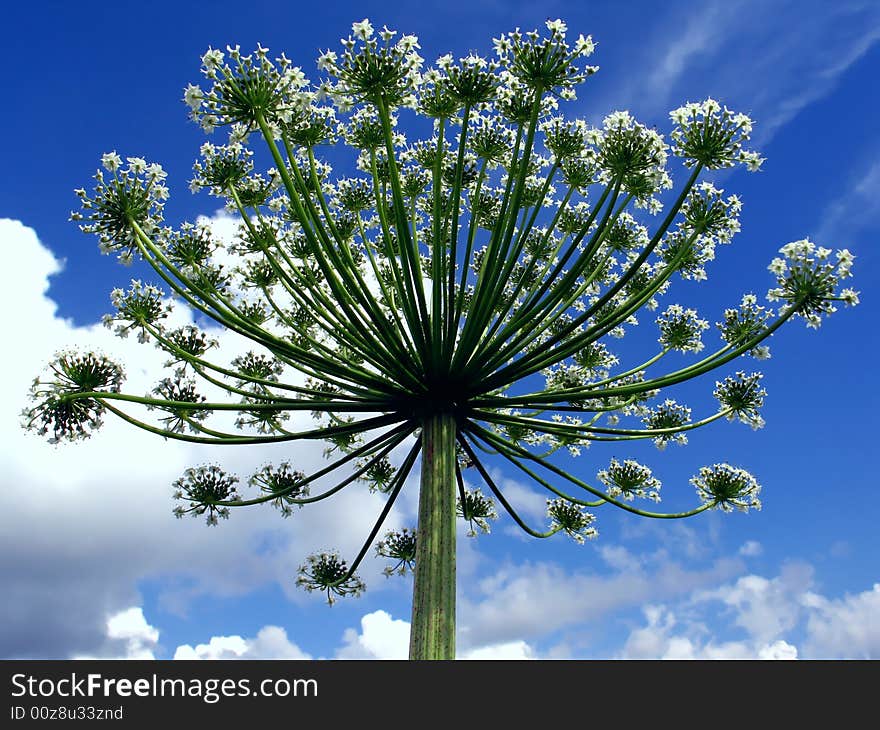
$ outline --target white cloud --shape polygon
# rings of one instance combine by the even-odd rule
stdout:
[[[642,54],[632,61],[635,67],[653,69],[647,74],[636,74],[619,84],[614,96],[599,104],[602,109],[633,107],[637,115],[662,116],[673,106],[711,96],[750,114],[756,121],[754,141],[758,148],[772,137],[776,131],[807,106],[830,93],[844,73],[880,39],[880,5],[862,0],[811,3],[806,11],[802,0],[711,0],[696,7],[691,2],[670,6],[666,23],[658,23],[642,43]]]
[[[254,638],[247,639],[237,635],[212,637],[207,643],[199,644],[194,647],[187,644],[178,646],[173,656],[174,660],[259,659],[276,659],[301,660],[313,658],[288,639],[285,629],[277,626],[263,626]]]
[[[841,599],[830,599],[812,592],[805,595],[803,601],[809,612],[805,645],[805,654],[814,658],[828,658],[849,657],[859,659],[880,659],[880,583],[875,583],[871,589],[855,595],[847,595]]]
[[[744,557],[755,557],[761,555],[763,552],[763,546],[758,542],[754,540],[748,540],[738,549],[738,554]]]
[[[880,227],[880,150],[876,150],[874,154],[869,156],[871,161],[846,188],[846,192],[830,203],[820,216],[820,221],[813,237],[819,244],[832,248],[845,248],[852,245],[852,236],[871,226]]]
[[[769,579],[756,575],[742,576],[734,584],[698,593],[693,597],[695,601],[720,601],[731,608],[734,616],[734,625],[739,626],[760,643],[768,642],[783,635],[797,624],[800,617],[800,607],[798,599],[812,584],[813,571],[810,566],[798,562],[784,566],[779,576]]]
[[[406,621],[393,618],[387,611],[379,610],[362,617],[360,633],[354,628],[346,630],[343,636],[343,644],[336,654],[338,659],[383,659],[400,660],[407,659],[409,650],[410,623]],[[458,659],[511,660],[536,658],[532,647],[523,640],[512,641],[473,647],[461,646],[457,648]]]
[[[108,417],[102,431],[83,443],[55,446],[21,430],[18,417],[31,382],[58,349],[71,346],[99,349],[127,365],[126,392],[147,393],[161,376],[163,356],[157,348],[119,339],[101,325],[78,326],[58,316],[56,304],[47,296],[49,278],[63,266],[39,240],[35,231],[14,220],[0,221],[0,246],[15,251],[15,266],[3,268],[0,303],[4,311],[17,313],[5,322],[7,342],[13,343],[15,357],[4,357],[0,393],[0,436],[5,444],[0,460],[0,482],[7,502],[0,539],[0,581],[4,586],[4,599],[0,604],[0,656],[45,658],[98,653],[116,655],[118,648],[108,644],[103,618],[140,603],[138,584],[145,579],[161,579],[163,606],[183,612],[194,595],[236,596],[275,582],[293,601],[320,601],[293,586],[297,567],[309,552],[333,546],[347,556],[357,552],[380,510],[383,497],[350,488],[329,500],[300,510],[286,521],[271,507],[241,509],[219,527],[209,528],[201,521],[172,519],[171,483],[190,465],[214,461],[245,478],[264,462],[288,459],[304,471],[323,463],[316,444],[283,444],[264,448],[206,447],[167,441]],[[371,590],[385,590],[380,561],[366,560],[361,571]],[[223,334],[219,357],[228,358],[243,351],[232,339]],[[396,507],[387,527],[400,527],[403,514]],[[411,511],[411,500],[400,503]]]
[[[141,607],[135,606],[118,612],[108,617],[105,626],[106,641],[102,653],[98,656],[74,656],[75,659],[155,659],[155,651],[159,637],[159,631],[147,622]]]
[[[557,565],[549,563],[526,563],[501,567],[495,574],[477,582],[467,594],[459,597],[460,634],[463,644],[470,646],[536,640],[557,630],[586,624],[620,609],[638,606],[647,601],[684,596],[698,588],[714,585],[739,573],[743,567],[738,560],[720,559],[707,569],[688,569],[670,559],[658,559],[651,563],[651,570],[626,570],[609,575],[582,572],[570,573]],[[623,562],[630,567],[638,562],[634,559]]]
[[[154,659],[153,648],[158,641],[159,635],[158,630],[147,622],[141,607],[132,607],[110,617],[107,622],[107,636],[112,640],[124,640],[126,644],[126,657],[133,659]]]
[[[877,621],[880,610],[880,582],[862,593],[831,599],[813,590],[812,569],[805,564],[788,564],[773,579],[751,574],[709,590],[696,590],[673,607],[666,605],[650,605],[643,609],[645,624],[631,630],[620,653],[622,658],[738,658],[749,659],[842,658],[869,659],[880,657],[880,626]],[[738,627],[741,638],[729,639],[732,627]],[[729,607],[727,613],[716,610],[718,601]]]
[[[466,652],[461,658],[467,660],[523,660],[536,659],[535,653],[531,646],[524,641],[520,640],[476,648]]]
[[[757,644],[752,641],[719,641],[712,636],[706,637],[708,630],[705,625],[694,621],[686,621],[683,626],[674,611],[662,606],[649,606],[644,609],[647,625],[632,631],[626,641],[619,658],[641,659],[797,659],[797,648],[781,639],[769,644]]]
[[[337,658],[344,659],[404,659],[408,657],[409,645],[410,623],[399,619],[394,619],[387,611],[379,610],[361,617],[361,632],[351,628],[346,630],[343,636],[343,645],[336,653]]]

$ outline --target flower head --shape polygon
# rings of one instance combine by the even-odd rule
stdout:
[[[173,512],[176,517],[180,518],[189,513],[194,518],[207,513],[207,525],[217,525],[219,518],[228,519],[229,515],[228,506],[223,505],[224,502],[238,500],[239,496],[235,489],[238,478],[225,472],[222,468],[216,465],[204,465],[187,469],[182,476],[174,482],[175,491],[173,497],[188,506],[177,506]]]
[[[734,508],[747,512],[749,508],[760,509],[761,505],[758,495],[761,488],[754,476],[745,470],[726,463],[722,463],[700,468],[700,473],[689,480],[696,488],[701,501],[727,512],[733,511]]]
[[[835,262],[831,258],[832,250],[817,246],[807,238],[784,245],[780,250],[784,257],[772,260],[768,269],[777,276],[777,287],[768,291],[767,298],[771,301],[782,301],[795,308],[796,315],[804,319],[809,327],[818,328],[821,323],[821,317],[836,312],[833,302],[845,300],[850,306],[859,299],[851,289],[846,298],[837,289],[840,280],[850,276],[853,257],[847,249],[837,251]]]
[[[285,461],[276,467],[270,464],[264,466],[250,477],[248,481],[250,486],[257,487],[265,494],[274,497],[271,501],[272,505],[279,509],[284,517],[290,517],[294,505],[302,506],[301,499],[309,494],[308,485],[303,483],[306,478],[304,473],[291,467],[290,463]]]
[[[119,156],[114,152],[102,156],[102,165],[112,176],[108,176],[100,169],[95,175],[96,184],[91,198],[83,188],[75,191],[80,200],[84,212],[71,214],[71,220],[84,221],[79,227],[83,232],[97,235],[102,253],[116,252],[123,263],[130,263],[142,244],[139,236],[157,231],[162,220],[162,212],[169,190],[163,185],[166,174],[158,164],[147,165],[141,158],[127,158],[128,165],[122,168]]]
[[[598,472],[597,478],[608,487],[608,494],[612,497],[622,496],[625,500],[632,500],[636,497],[647,498],[656,501],[660,501],[659,490],[662,484],[657,478],[653,476],[650,468],[630,459],[620,462],[613,457],[607,469]]]
[[[657,323],[660,329],[660,336],[659,341],[664,348],[677,350],[683,352],[700,352],[704,347],[701,337],[702,332],[709,328],[708,322],[698,318],[696,310],[692,309],[686,309],[677,304],[671,304],[657,319]]]
[[[671,441],[681,444],[687,443],[686,434],[679,430],[690,421],[691,409],[670,399],[666,399],[663,403],[650,410],[643,420],[648,429],[664,431],[654,436],[654,443],[662,450]]]
[[[563,531],[578,543],[583,545],[585,538],[592,539],[598,537],[598,532],[592,525],[595,516],[585,511],[582,507],[560,498],[547,501],[547,514],[551,521],[550,530]]]
[[[717,381],[715,390],[713,394],[718,400],[722,408],[729,411],[728,420],[738,419],[756,429],[763,427],[765,421],[760,415],[759,410],[762,406],[766,395],[766,390],[760,387],[761,373],[754,373],[747,375],[743,372],[737,372],[734,376],[729,376],[722,381]]]
[[[489,520],[496,520],[498,516],[492,500],[486,497],[478,490],[466,490],[463,501],[460,496],[457,501],[456,511],[458,516],[463,518],[469,524],[468,537],[476,537],[478,529],[486,534],[490,533]]]
[[[408,571],[414,571],[416,555],[416,544],[417,536],[416,531],[404,528],[400,531],[389,531],[376,545],[376,551],[378,555],[396,561],[393,565],[386,566],[382,573],[389,577],[395,573],[403,575]]]
[[[326,593],[328,605],[332,605],[337,600],[336,596],[343,597],[349,595],[357,596],[363,593],[366,587],[362,580],[349,571],[346,561],[341,559],[337,552],[325,552],[308,556],[305,563],[299,567],[299,575],[296,581],[297,585],[310,592],[321,591]]]
[[[742,144],[749,140],[753,122],[746,115],[733,112],[711,98],[699,103],[689,103],[670,112],[670,117],[677,125],[671,135],[674,153],[684,158],[686,166],[691,167],[698,163],[709,169],[731,167],[737,163],[745,164],[749,172],[758,170],[763,160],[757,153],[743,149]]]
[[[48,380],[34,379],[29,396],[34,405],[22,412],[22,422],[24,427],[42,436],[49,434],[50,444],[88,438],[93,430],[100,428],[105,408],[102,402],[94,397],[87,397],[79,394],[99,392],[118,393],[124,378],[123,368],[103,355],[95,352],[80,353],[72,350],[58,352],[46,370],[52,375]]]

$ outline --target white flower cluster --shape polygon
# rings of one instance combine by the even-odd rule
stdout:
[[[547,501],[547,514],[550,519],[550,529],[556,531],[563,531],[579,544],[584,544],[585,539],[595,539],[598,535],[598,530],[591,525],[596,517],[580,506],[560,498]]]
[[[738,163],[745,165],[749,171],[758,171],[765,160],[755,152],[742,149],[743,142],[749,141],[753,121],[746,115],[721,106],[716,100],[710,98],[700,103],[688,103],[670,112],[670,117],[677,126],[670,134],[675,154],[685,158],[685,166],[692,167],[698,163],[709,169],[731,167]]]
[[[424,60],[417,52],[420,48],[417,36],[404,35],[395,43],[391,43],[397,32],[386,27],[377,36],[369,19],[352,24],[352,35],[341,40],[344,49],[341,55],[329,50],[323,53],[318,60],[318,68],[335,77],[338,81],[327,90],[339,110],[346,111],[359,101],[377,102],[381,99],[388,108],[403,106],[415,108],[417,103],[416,90],[421,82],[421,70]]]
[[[759,385],[763,376],[759,373],[746,374],[741,371],[732,376],[729,376],[722,381],[716,381],[716,387],[713,393],[714,397],[719,400],[722,409],[729,410],[728,419],[732,421],[736,419],[751,426],[755,430],[763,427],[765,423],[759,412],[766,395],[766,390]]]
[[[656,502],[660,501],[659,491],[661,486],[660,480],[654,477],[650,468],[630,458],[621,462],[613,457],[607,469],[598,472],[597,478],[608,487],[608,496],[613,497],[621,496],[626,500],[630,501],[637,497],[649,499]]]
[[[730,512],[737,509],[746,513],[750,508],[760,510],[762,504],[758,498],[761,488],[754,476],[745,470],[726,463],[720,463],[707,467],[702,467],[698,475],[694,476],[690,481],[696,488],[699,497],[702,501],[726,512]]]
[[[121,263],[130,264],[139,246],[137,227],[147,235],[157,231],[162,220],[162,211],[169,194],[164,182],[166,175],[161,166],[155,163],[149,164],[142,158],[130,157],[126,159],[128,165],[123,167],[121,158],[115,151],[102,155],[103,171],[99,169],[94,176],[96,183],[92,198],[83,189],[78,189],[74,192],[80,198],[82,207],[88,213],[72,212],[70,218],[75,221],[89,221],[80,225],[80,229],[85,233],[98,235],[101,253],[117,252]],[[104,171],[111,173],[112,177],[108,178]]]
[[[51,380],[34,379],[28,397],[34,405],[21,411],[22,427],[41,436],[48,436],[49,443],[56,444],[66,441],[78,441],[90,437],[92,431],[101,428],[105,406],[93,398],[74,397],[77,393],[96,392],[118,393],[125,378],[124,369],[101,353],[92,351],[81,353],[74,350],[64,350],[56,353],[54,360],[45,368]]]
[[[741,345],[761,335],[772,313],[766,308],[757,304],[757,297],[753,294],[744,294],[739,309],[725,308],[723,321],[715,324],[720,330],[722,339],[729,344],[734,346]],[[757,345],[746,353],[759,360],[770,359],[770,350],[767,345]]]
[[[255,129],[261,121],[271,124],[290,119],[292,115],[302,113],[315,98],[315,94],[305,90],[309,82],[300,68],[293,65],[283,54],[273,61],[268,58],[268,49],[258,46],[252,54],[242,55],[239,46],[227,46],[226,54],[216,49],[210,49],[202,56],[202,73],[213,84],[207,91],[189,83],[184,92],[184,100],[190,108],[192,117],[207,133],[220,126],[241,124],[246,132]]]
[[[563,20],[547,20],[546,26],[550,36],[544,36],[536,30],[523,33],[518,29],[493,40],[496,54],[500,62],[508,68],[511,75],[528,89],[540,89],[558,94],[561,99],[571,100],[575,98],[575,86],[597,71],[599,67],[581,65],[580,60],[591,56],[596,46],[590,36],[579,36],[572,47],[566,39],[567,27]]]
[[[470,524],[467,537],[477,537],[478,530],[488,535],[491,531],[489,520],[493,520],[498,518],[493,500],[483,495],[480,489],[464,491],[464,502],[460,496],[457,500],[456,514]]]
[[[687,444],[687,437],[685,433],[676,430],[689,423],[691,416],[691,409],[686,406],[679,404],[673,399],[666,399],[663,403],[653,407],[643,419],[647,428],[651,430],[662,430],[668,432],[655,435],[653,439],[655,444],[659,449],[663,450],[669,442]]]
[[[203,188],[208,188],[213,195],[221,197],[229,195],[230,191],[240,184],[253,169],[253,152],[240,142],[231,142],[227,145],[215,145],[209,142],[204,142],[200,149],[201,160],[197,160],[193,166],[194,176],[190,183],[190,190],[194,193]]]
[[[150,338],[145,325],[158,325],[161,319],[166,318],[171,310],[171,305],[163,301],[164,293],[157,287],[144,283],[139,280],[132,280],[128,291],[116,287],[111,293],[111,301],[118,312],[114,315],[107,314],[101,319],[105,327],[112,328],[114,323],[118,323],[115,330],[117,336],[124,338],[134,329],[138,330],[138,341],[142,343],[149,342]]]
[[[686,309],[678,304],[671,304],[656,320],[660,330],[660,336],[658,340],[664,348],[676,350],[683,352],[700,352],[704,347],[701,337],[703,331],[707,330],[709,326],[707,321],[700,319],[695,309]]]
[[[636,207],[646,208],[652,215],[657,213],[663,208],[660,202],[654,195],[672,187],[672,181],[666,168],[669,147],[658,132],[636,121],[628,111],[615,111],[604,118],[601,137],[598,141],[598,162],[602,169],[600,180],[606,183],[620,183],[625,191],[634,196]]]
[[[804,319],[808,327],[816,328],[820,327],[822,315],[828,315],[836,311],[834,301],[841,301],[850,307],[859,303],[858,292],[848,288],[837,291],[840,281],[851,276],[851,268],[855,257],[846,249],[838,249],[832,261],[832,250],[816,245],[807,238],[786,244],[779,250],[784,256],[775,258],[767,268],[777,276],[778,287],[768,290],[767,297],[770,302],[782,301],[786,303],[779,311],[783,311],[790,306],[795,308],[796,314]]]

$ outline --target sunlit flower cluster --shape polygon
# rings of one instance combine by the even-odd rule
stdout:
[[[304,91],[309,81],[300,68],[293,65],[283,54],[273,62],[268,55],[268,50],[258,45],[254,53],[243,55],[238,46],[227,46],[226,53],[216,49],[210,49],[202,56],[202,73],[212,85],[206,90],[190,83],[184,91],[184,100],[190,108],[193,119],[199,123],[207,133],[219,126],[242,124],[247,131],[256,128],[260,121],[276,123],[287,119],[306,108],[311,101],[311,94]]]
[[[761,373],[754,373],[747,375],[743,372],[737,372],[734,376],[729,376],[722,381],[717,381],[713,394],[718,400],[722,408],[727,411],[729,420],[739,420],[750,425],[754,429],[758,429],[764,426],[764,420],[758,411],[762,407],[766,394],[766,390],[760,386]]]
[[[808,327],[819,328],[823,317],[837,311],[834,302],[841,301],[852,307],[858,303],[858,293],[851,289],[837,290],[840,281],[851,276],[851,269],[854,257],[847,249],[838,250],[832,259],[832,250],[817,245],[807,238],[784,245],[780,250],[782,257],[775,258],[767,268],[777,277],[777,287],[769,290],[767,296],[770,301],[781,301],[794,308],[796,314],[805,320]]]
[[[457,514],[468,523],[469,527],[467,534],[470,537],[476,537],[479,531],[489,535],[491,531],[489,520],[498,519],[493,500],[485,496],[478,490],[465,490],[463,501],[460,496],[457,500]]]
[[[593,539],[599,536],[596,528],[592,526],[595,517],[583,508],[564,499],[547,500],[547,514],[551,521],[550,528],[555,531],[563,531],[579,544],[583,544],[586,539]]]
[[[660,501],[659,491],[661,486],[660,480],[654,477],[650,468],[630,458],[620,462],[613,457],[608,468],[597,473],[597,478],[608,487],[608,494],[612,497],[620,496],[626,500],[630,501],[637,497],[646,498],[658,502]]]
[[[758,498],[761,488],[754,476],[745,470],[726,463],[721,463],[706,467],[702,467],[697,475],[690,480],[695,487],[701,500],[715,508],[730,512],[736,509],[746,512],[750,509],[761,509],[761,503]]]
[[[284,517],[289,517],[293,511],[293,507],[297,505],[302,506],[301,500],[309,495],[309,487],[304,482],[306,478],[305,473],[292,468],[289,462],[284,461],[276,467],[271,464],[267,464],[251,476],[248,481],[250,486],[259,488],[261,492],[272,497],[271,504],[278,509]]]
[[[87,221],[79,225],[84,233],[97,235],[102,253],[117,252],[122,263],[129,264],[141,245],[140,234],[153,234],[161,225],[164,203],[168,196],[168,189],[164,184],[166,174],[157,163],[148,164],[141,158],[133,157],[127,158],[127,165],[123,167],[121,158],[115,151],[102,155],[103,170],[99,169],[94,176],[96,183],[91,198],[83,188],[75,191],[80,200],[83,212],[73,212],[70,220]]]
[[[690,167],[699,164],[709,169],[731,167],[737,163],[744,164],[750,172],[759,170],[764,159],[755,152],[743,149],[743,143],[749,141],[753,122],[747,115],[733,112],[712,98],[699,103],[689,103],[670,112],[670,118],[677,125],[670,134],[675,153],[685,159],[685,164]]]
[[[91,432],[100,428],[105,410],[104,405],[94,397],[73,397],[78,394],[99,392],[118,393],[125,377],[123,368],[101,353],[65,350],[58,353],[47,368],[48,380],[37,378],[33,381],[29,395],[33,405],[22,412],[22,423],[24,427],[48,438],[51,443],[82,440],[89,437]]]

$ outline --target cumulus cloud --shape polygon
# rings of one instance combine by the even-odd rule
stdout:
[[[79,326],[58,316],[56,304],[47,296],[49,280],[63,265],[40,241],[36,232],[17,221],[0,219],[0,241],[5,250],[16,250],[16,266],[3,269],[0,302],[5,311],[17,313],[5,322],[7,341],[14,343],[15,357],[4,358],[0,392],[0,435],[4,442],[0,470],[6,503],[0,535],[0,580],[4,586],[4,599],[0,604],[0,657],[49,657],[116,652],[107,642],[105,617],[140,603],[139,582],[161,578],[163,606],[183,612],[192,598],[199,595],[236,596],[269,584],[278,584],[292,601],[320,600],[294,588],[295,571],[309,552],[331,546],[348,555],[356,553],[381,508],[382,498],[363,489],[347,489],[334,498],[299,511],[286,521],[271,507],[237,510],[229,521],[211,529],[199,521],[172,519],[171,485],[186,467],[201,463],[220,463],[245,478],[263,463],[285,459],[306,470],[323,462],[314,444],[284,444],[262,448],[209,447],[162,440],[108,416],[103,430],[82,444],[53,446],[21,429],[17,415],[25,405],[30,382],[61,347],[97,348],[127,366],[126,392],[147,393],[158,381],[165,357],[157,348],[118,338],[99,324]],[[384,590],[379,561],[366,560],[362,571],[371,589]],[[221,338],[221,355],[228,358],[243,352],[241,345],[220,332],[210,333]],[[403,513],[395,507],[387,527],[400,527]]]
[[[247,659],[282,659],[295,660],[312,659],[310,655],[304,652],[294,643],[289,640],[285,629],[277,626],[265,626],[259,630],[255,638],[247,639],[238,635],[213,637],[206,643],[193,646],[187,644],[178,646],[173,655],[174,660]]]
[[[588,623],[612,614],[616,610],[642,605],[645,601],[686,595],[698,588],[712,586],[741,572],[742,564],[736,559],[720,559],[706,569],[691,569],[671,560],[658,560],[652,563],[650,571],[638,566],[638,561],[622,552],[605,550],[605,556],[626,569],[609,574],[578,572],[571,573],[554,563],[526,563],[505,566],[478,582],[470,593],[459,600],[463,642],[472,645],[479,643],[504,643],[521,640],[532,641],[558,630]]]
[[[880,583],[875,583],[871,589],[855,595],[847,595],[840,599],[829,599],[817,593],[809,592],[803,598],[803,603],[809,613],[807,624],[807,638],[805,642],[805,654],[813,658],[836,658],[845,656],[857,659],[880,659]]]
[[[705,624],[688,621],[683,625],[675,613],[665,606],[651,606],[644,607],[645,626],[633,630],[628,637],[620,654],[620,658],[639,659],[797,659],[797,648],[781,639],[764,645],[751,641],[720,641],[715,637],[706,635],[709,631]]]
[[[754,540],[748,540],[738,549],[738,554],[745,557],[755,557],[761,555],[763,552],[763,546],[758,542]]]
[[[337,652],[336,657],[342,659],[404,659],[408,657],[410,626],[408,622],[393,618],[387,611],[379,610],[362,617],[360,632],[353,628],[347,629],[343,636],[343,645]]]
[[[385,659],[400,660],[408,658],[410,627],[409,622],[394,618],[387,612],[380,610],[361,617],[361,630],[347,629],[343,636],[343,646],[336,652],[336,657],[342,659]],[[511,660],[536,658],[533,648],[522,639],[508,642],[476,646],[463,646],[458,648],[458,658],[474,660]]]
[[[645,624],[631,630],[620,653],[621,658],[684,658],[749,659],[844,658],[867,659],[880,657],[880,632],[876,619],[880,612],[880,583],[858,594],[831,599],[814,590],[812,567],[801,563],[784,565],[778,576],[771,578],[750,574],[708,590],[696,590],[674,605],[648,605],[643,610]],[[718,611],[719,602],[727,609]]]

